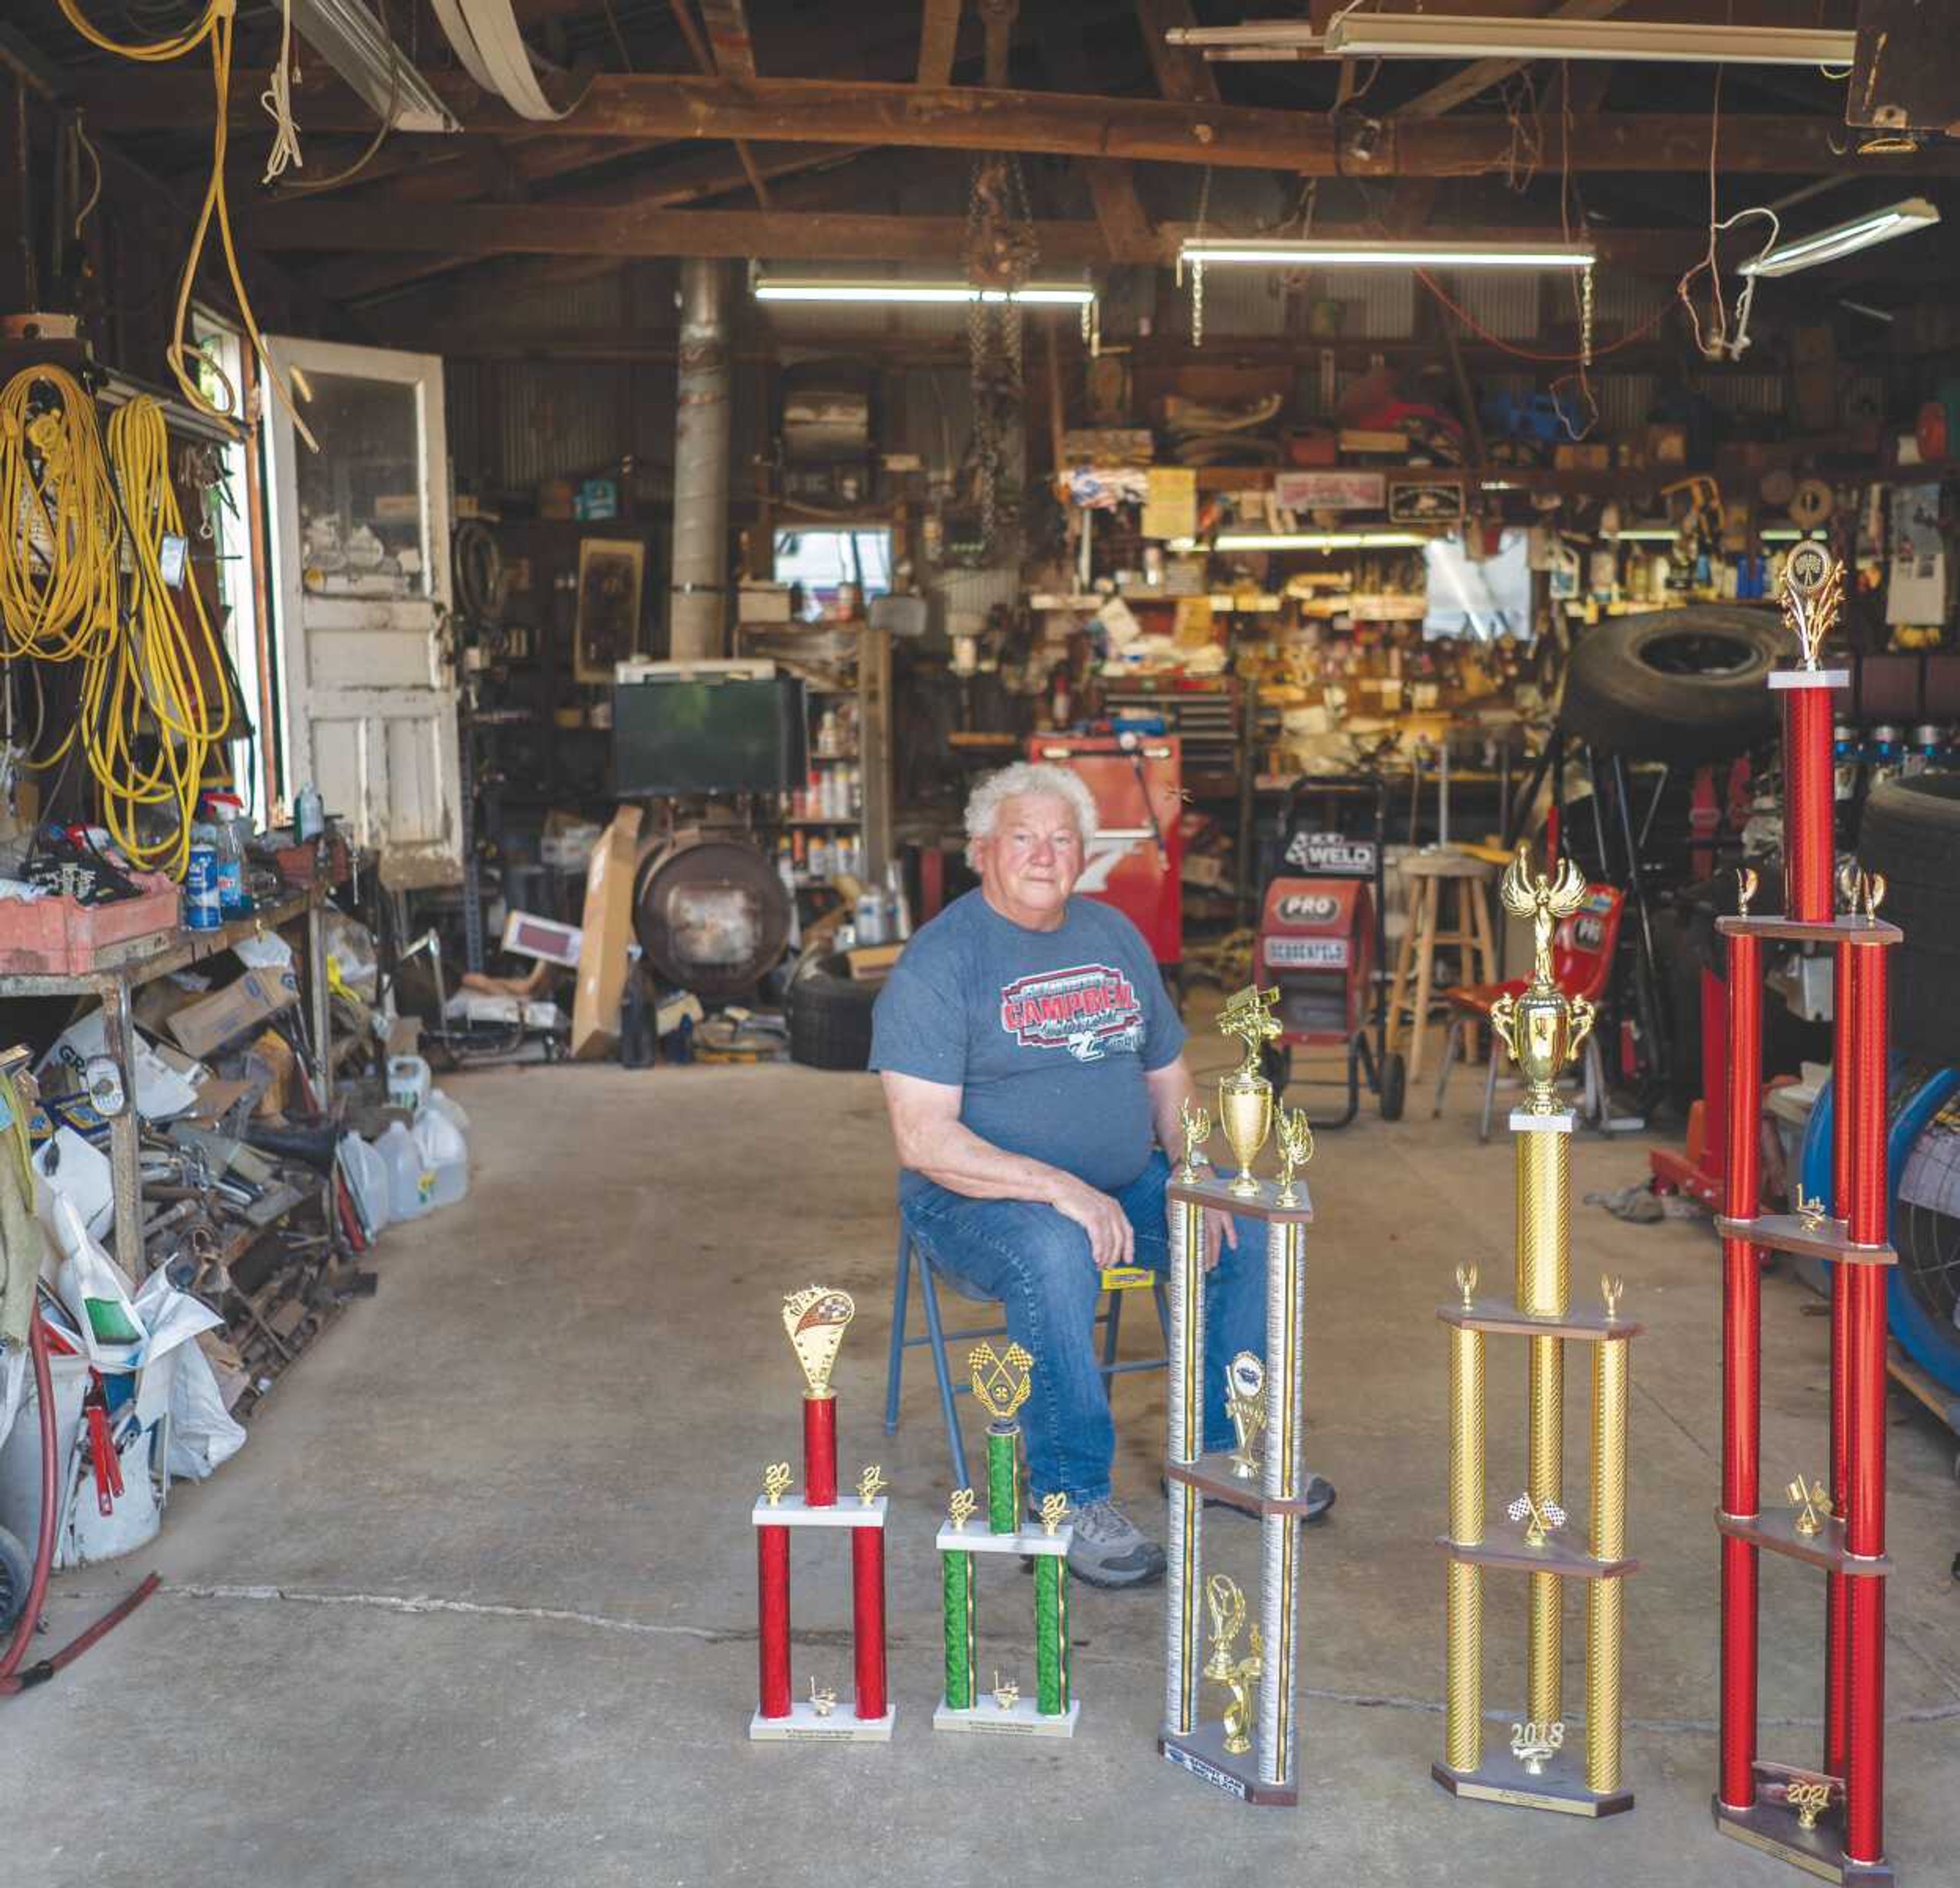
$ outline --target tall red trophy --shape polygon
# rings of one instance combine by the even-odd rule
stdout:
[[[1723,1242],[1723,1457],[1720,1509],[1721,1635],[1720,1766],[1713,1813],[1722,1832],[1830,1882],[1890,1884],[1882,1839],[1885,1539],[1885,1269],[1896,1262],[1886,1238],[1887,950],[1902,934],[1876,917],[1883,881],[1848,868],[1841,883],[1846,909],[1834,908],[1831,692],[1848,684],[1847,672],[1822,668],[1819,654],[1841,603],[1843,571],[1820,544],[1806,542],[1790,553],[1784,578],[1784,618],[1800,644],[1802,665],[1771,678],[1785,701],[1785,897],[1782,917],[1748,916],[1755,874],[1744,872],[1740,915],[1718,921],[1726,940],[1729,1083],[1726,1210],[1717,1223]],[[1764,941],[1828,947],[1834,954],[1834,1199],[1798,1202],[1793,1215],[1764,1215],[1759,1197],[1762,950]],[[1764,1508],[1761,1501],[1759,1258],[1764,1248],[1828,1259],[1832,1278],[1828,1482],[1804,1466],[1787,1489],[1791,1505]],[[1822,1762],[1813,1767],[1768,1761],[1757,1756],[1758,1565],[1763,1551],[1811,1563],[1825,1574],[1825,1727]]]
[[[787,1461],[765,1470],[763,1495],[751,1511],[757,1541],[760,1702],[749,1728],[751,1739],[828,1742],[889,1740],[895,1714],[887,1699],[884,1593],[884,1533],[886,1503],[878,1491],[885,1484],[878,1466],[865,1469],[854,1495],[840,1504],[837,1492],[835,1399],[829,1380],[845,1331],[854,1314],[854,1301],[842,1291],[813,1285],[784,1300],[783,1323],[805,1377],[803,1493],[791,1493],[793,1478]],[[806,1696],[794,1696],[791,1673],[790,1545],[792,1529],[814,1527],[848,1529],[851,1533],[855,1691],[848,1708],[840,1710],[837,1692],[812,1677]]]

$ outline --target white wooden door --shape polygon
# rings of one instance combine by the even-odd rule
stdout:
[[[447,633],[450,599],[449,493],[441,365],[439,357],[272,336],[269,349],[282,375],[297,369],[309,394],[301,409],[320,448],[310,451],[276,399],[268,401],[267,421],[275,508],[273,542],[285,744],[282,785],[288,800],[310,782],[356,842],[376,851],[383,883],[399,889],[455,883],[462,876],[462,829],[453,652]]]

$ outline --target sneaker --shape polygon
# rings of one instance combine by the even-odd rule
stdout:
[[[1106,1499],[1088,1504],[1068,1517],[1074,1530],[1066,1559],[1071,1573],[1087,1584],[1100,1588],[1122,1588],[1153,1584],[1163,1579],[1166,1558],[1163,1547],[1143,1534],[1113,1501]]]
[[[1325,1478],[1311,1473],[1308,1477],[1303,1520],[1309,1526],[1325,1518],[1338,1498],[1336,1488]],[[1204,1508],[1243,1513],[1248,1512],[1220,1497],[1208,1495],[1203,1500]],[[1160,1475],[1160,1492],[1167,1498],[1170,1485],[1167,1477]]]

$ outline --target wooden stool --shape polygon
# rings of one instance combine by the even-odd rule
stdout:
[[[1496,868],[1484,861],[1451,848],[1442,847],[1409,855],[1398,867],[1408,884],[1410,896],[1406,925],[1400,940],[1389,1006],[1389,1046],[1392,1052],[1406,1039],[1407,1079],[1413,1083],[1421,1075],[1426,1024],[1435,982],[1435,957],[1438,950],[1453,950],[1458,955],[1456,982],[1468,985],[1497,981],[1495,938],[1485,891]],[[1453,915],[1446,903],[1454,893]]]

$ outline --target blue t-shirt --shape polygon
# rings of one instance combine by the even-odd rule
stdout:
[[[1156,1139],[1144,1075],[1175,1061],[1186,1035],[1146,942],[1131,921],[1111,907],[1080,897],[1070,899],[1062,925],[1051,931],[1029,931],[995,912],[977,888],[957,899],[912,938],[876,1001],[870,1067],[962,1089],[961,1123],[991,1145],[1058,1167],[1105,1192],[1125,1186],[1142,1172]],[[927,1183],[908,1169],[900,1182],[904,1198]]]

